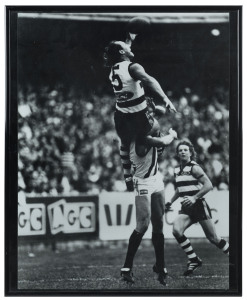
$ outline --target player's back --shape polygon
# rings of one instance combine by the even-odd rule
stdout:
[[[144,89],[140,80],[136,80],[131,77],[129,70],[130,67],[133,63],[129,61],[124,61],[115,64],[111,69],[110,73],[109,78],[112,84],[114,92],[116,96],[116,108],[124,113],[132,113],[140,111],[146,108],[147,105],[144,94]]]

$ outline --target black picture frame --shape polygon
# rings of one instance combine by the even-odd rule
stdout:
[[[240,296],[242,292],[242,114],[242,6],[119,6],[6,6],[6,101],[5,168],[5,296],[142,296]],[[229,190],[230,204],[230,227],[229,238],[230,242],[229,273],[229,290],[164,290],[126,290],[79,290],[75,291],[69,290],[18,290],[17,283],[18,249],[17,236],[17,228],[18,160],[18,141],[17,78],[18,64],[17,49],[18,45],[17,41],[18,35],[17,25],[18,13],[36,12],[41,13],[77,13],[81,12],[85,13],[94,12],[99,14],[107,11],[116,13],[127,12],[192,12],[228,12],[230,19],[229,25],[230,37],[230,78],[229,82],[230,94],[230,136],[229,140],[230,172],[229,178],[230,186]]]

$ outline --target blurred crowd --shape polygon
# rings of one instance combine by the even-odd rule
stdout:
[[[96,194],[103,191],[126,191],[119,154],[119,145],[113,122],[114,104],[113,94],[106,94],[99,90],[92,93],[86,93],[74,88],[67,89],[60,84],[51,89],[47,86],[36,89],[30,86],[18,89],[18,180],[19,188],[29,195],[54,195],[64,194],[75,195],[81,193],[87,193]],[[197,160],[207,173],[215,188],[221,190],[228,189],[229,167],[229,94],[222,86],[212,90],[212,94],[206,97],[187,88],[180,92],[167,91],[167,94],[179,111],[175,114],[168,113],[159,120],[163,133],[167,132],[171,127],[177,131],[179,139],[188,139],[194,144],[197,155]],[[160,169],[164,176],[164,181],[166,185],[173,183],[173,168],[177,163],[175,149],[176,143],[166,148],[160,160]]]

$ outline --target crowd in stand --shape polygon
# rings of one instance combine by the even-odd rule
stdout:
[[[125,187],[118,149],[119,145],[113,122],[114,102],[113,95],[103,94],[99,92],[87,94],[73,88],[67,89],[60,84],[52,89],[46,86],[35,89],[32,87],[18,88],[18,184],[29,195],[39,194],[46,195],[53,195],[66,194],[75,195],[81,193],[98,193],[104,191],[125,191]],[[229,165],[229,125],[228,92],[223,88],[219,87],[206,97],[194,92],[190,88],[186,88],[180,93],[167,91],[168,96],[172,100],[178,111],[176,114],[168,114],[159,120],[163,132],[171,127],[177,131],[179,139],[187,138],[194,143],[198,156],[198,161],[203,167],[217,189],[228,189]],[[160,168],[164,176],[164,184],[173,183],[173,169],[177,162],[175,154],[175,144],[165,150],[160,162]]]

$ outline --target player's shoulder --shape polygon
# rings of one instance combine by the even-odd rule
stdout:
[[[123,61],[118,63],[114,66],[116,66],[121,69],[127,69],[131,74],[131,72],[133,73],[143,70],[143,68],[139,63],[128,61]]]
[[[132,64],[132,62],[127,60],[122,61],[117,63],[119,65],[125,65],[130,66],[128,65]]]
[[[191,161],[191,170],[192,174],[199,175],[203,174],[204,172],[203,168],[197,163],[193,161]]]
[[[202,171],[202,168],[197,162],[193,161],[192,160],[189,164],[193,170],[200,170],[201,169]]]
[[[136,80],[140,80],[141,78],[139,77],[144,75],[142,74],[145,74],[145,71],[143,67],[138,63],[133,62],[129,64],[128,69],[129,73],[133,79],[134,78]]]
[[[121,68],[128,68],[131,63],[130,61],[120,61],[122,62],[117,62],[113,67],[114,69]]]
[[[129,61],[128,60],[129,66],[129,67],[134,68],[143,68],[143,67],[140,63]]]
[[[200,165],[196,162],[192,160],[191,160],[189,164],[191,166],[198,166]]]
[[[136,71],[144,70],[143,66],[138,63],[134,62],[129,62],[128,69],[129,67],[129,70],[133,72]]]

